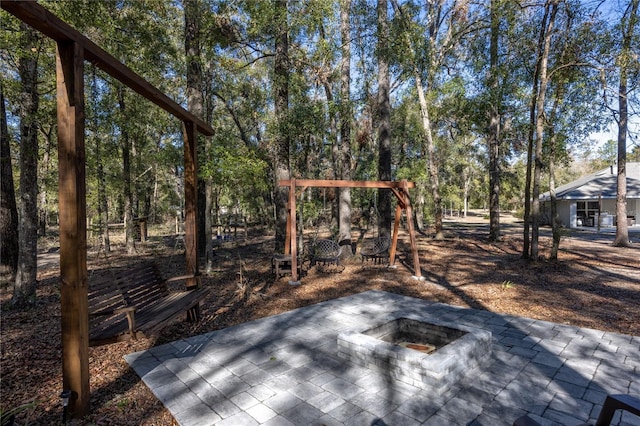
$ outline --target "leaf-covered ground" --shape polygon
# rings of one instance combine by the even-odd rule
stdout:
[[[372,289],[377,289],[445,303],[640,336],[640,247],[616,248],[611,245],[612,235],[600,236],[589,233],[576,233],[563,239],[558,262],[521,260],[522,230],[518,225],[506,225],[503,241],[496,243],[486,242],[487,226],[479,220],[474,223],[448,223],[445,240],[434,240],[428,234],[417,237],[424,282],[415,280],[407,235],[402,234],[396,269],[361,264],[357,258],[339,267],[311,268],[304,273],[301,286],[289,286],[287,276],[276,280],[271,273],[272,237],[264,230],[252,229],[248,238],[233,239],[215,246],[214,270],[204,277],[202,283],[212,288],[209,298],[202,302],[202,320],[196,324],[178,322],[164,329],[161,335],[154,338],[90,348],[91,415],[76,424],[115,425],[174,425],[173,419],[124,361],[123,355],[177,339],[207,332],[326,300]],[[0,407],[3,411],[18,408],[17,424],[58,425],[61,421],[60,391],[62,386],[61,367],[60,315],[57,256],[55,249],[41,255],[37,304],[33,309],[18,311],[10,308],[11,288],[4,284],[0,290],[1,314]],[[184,264],[180,247],[171,236],[156,235],[139,247],[136,257],[127,257],[117,250],[109,254],[90,252],[89,268],[100,269],[134,262],[139,258],[153,258],[167,275],[179,273]],[[550,240],[544,235],[541,239],[540,254],[548,255]]]

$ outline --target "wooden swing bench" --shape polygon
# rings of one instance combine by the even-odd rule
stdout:
[[[390,258],[388,253],[390,246],[391,242],[390,238],[386,237],[379,237],[364,242],[363,246],[360,253],[362,258],[363,263],[367,261],[372,260],[374,264],[381,264],[384,260]]]
[[[156,334],[168,324],[183,314],[189,314],[189,318],[197,318],[199,303],[207,293],[206,287],[183,291],[169,291],[168,283],[193,277],[192,275],[163,279],[157,267],[152,262],[142,262],[130,268],[100,274],[89,279],[88,297],[89,315],[89,346],[97,346],[142,337],[148,337]]]

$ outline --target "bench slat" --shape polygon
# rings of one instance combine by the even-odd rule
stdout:
[[[159,301],[152,306],[146,307],[136,314],[136,321],[140,320],[141,324],[138,328],[146,334],[153,334],[160,330],[167,323],[177,318],[196,306],[206,293],[205,289],[194,290],[173,294]]]
[[[161,276],[155,265],[149,262],[143,262],[127,270],[111,271],[89,278],[90,345],[97,345],[144,336],[149,336],[157,333],[169,323],[197,306],[202,298],[206,295],[207,289],[199,289],[177,292],[169,292],[166,282]],[[113,311],[127,307],[135,307],[135,328],[133,336],[130,332],[126,315],[122,314],[114,315]]]

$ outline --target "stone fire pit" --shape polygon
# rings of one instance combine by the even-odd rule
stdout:
[[[491,355],[491,332],[462,326],[454,326],[433,321],[425,322],[413,318],[399,317],[360,332],[356,331],[345,332],[338,334],[338,356],[354,363],[391,376],[395,379],[422,388],[428,388],[438,394],[442,394],[469,371],[483,363]]]

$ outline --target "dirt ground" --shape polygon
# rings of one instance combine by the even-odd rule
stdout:
[[[271,271],[274,238],[265,230],[251,229],[247,238],[240,237],[216,244],[213,270],[202,278],[202,284],[212,289],[201,307],[202,319],[197,323],[177,322],[166,328],[157,337],[90,348],[91,415],[75,424],[114,425],[175,425],[173,419],[124,361],[123,355],[170,341],[219,329],[315,303],[372,289],[378,289],[428,300],[626,334],[640,335],[640,243],[631,248],[612,248],[613,234],[574,232],[562,240],[558,262],[521,260],[522,227],[516,223],[503,223],[504,236],[501,242],[489,244],[487,221],[480,217],[446,223],[446,239],[436,241],[429,235],[418,235],[418,245],[423,281],[415,281],[408,237],[402,233],[395,270],[381,265],[363,265],[357,257],[338,267],[313,267],[304,272],[301,286],[289,286],[288,277],[275,279]],[[0,407],[3,411],[18,409],[16,424],[45,425],[61,423],[62,413],[59,395],[62,388],[58,268],[56,248],[54,243],[44,249],[39,261],[39,282],[37,304],[33,309],[18,311],[10,308],[11,288],[5,284],[0,289],[1,316]],[[167,275],[180,273],[184,262],[181,247],[172,236],[152,235],[147,243],[138,244],[138,254],[130,258],[117,249],[108,255],[91,251],[88,261],[90,269],[103,269],[152,258]],[[548,256],[550,241],[547,230],[542,232],[540,253]]]

